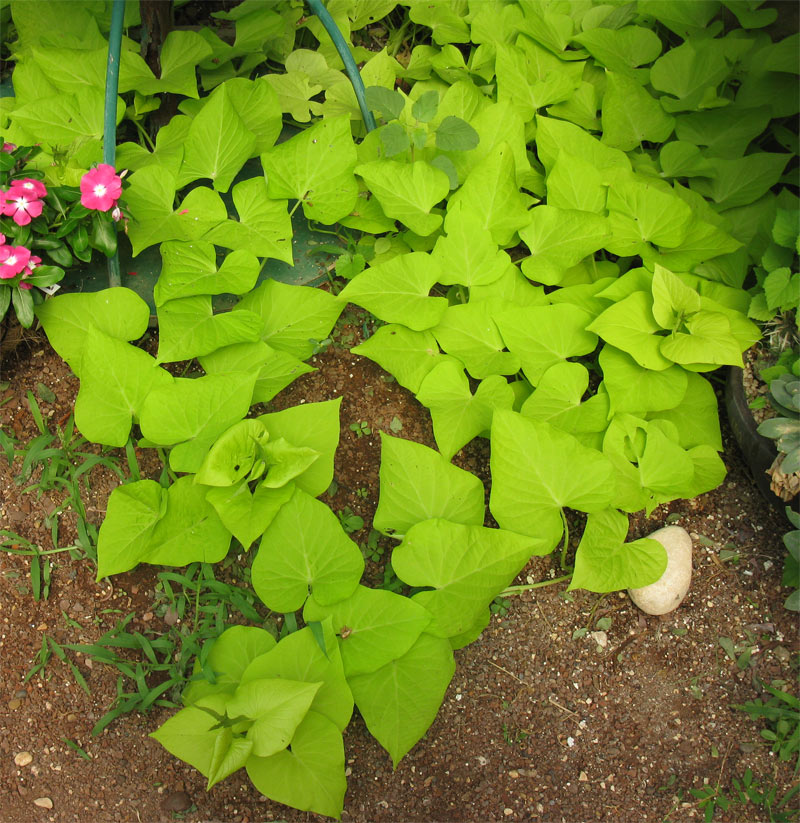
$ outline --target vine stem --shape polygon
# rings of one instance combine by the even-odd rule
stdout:
[[[514,586],[510,586],[500,593],[500,597],[508,596],[543,587],[560,583],[571,579],[572,575],[571,573],[560,577],[531,584],[527,584]]]
[[[566,558],[569,545],[569,524],[563,508],[561,508],[560,511],[564,532],[564,536],[560,559],[560,563],[561,569],[565,571],[569,570],[572,571],[573,569],[567,565]]]

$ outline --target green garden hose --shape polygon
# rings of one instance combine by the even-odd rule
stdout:
[[[321,0],[307,0],[312,11],[319,19],[328,33],[342,60],[353,87],[362,115],[367,131],[372,131],[377,127],[372,113],[367,106],[364,85],[355,62],[350,52],[349,47],[333,19],[323,4]]]
[[[103,154],[103,162],[113,167],[115,166],[116,146],[116,122],[120,56],[125,6],[125,0],[113,0],[106,79],[104,119]],[[109,286],[121,286],[121,281],[118,251],[108,261],[108,272]]]

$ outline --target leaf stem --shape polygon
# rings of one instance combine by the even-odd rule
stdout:
[[[149,146],[150,150],[154,152],[156,148],[154,143],[147,132],[137,120],[132,120],[139,133],[140,137],[143,137],[146,142]]]
[[[560,565],[563,571],[568,571],[573,572],[573,567],[568,566],[566,559],[567,553],[569,546],[569,524],[563,508],[561,508],[560,511],[564,533],[563,542],[560,559]]]
[[[499,597],[509,596],[527,591],[552,585],[572,579],[572,573],[560,577],[535,583],[515,586],[510,586],[500,593]]]

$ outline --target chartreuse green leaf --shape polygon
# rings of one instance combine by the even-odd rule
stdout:
[[[594,350],[597,343],[597,335],[588,329],[591,318],[588,312],[571,303],[508,309],[495,315],[495,319],[505,342],[511,352],[517,354],[526,377],[535,386],[542,375],[550,366],[569,357],[587,354]]]
[[[709,381],[699,375],[680,369],[686,376],[686,388],[677,404],[667,409],[651,409],[647,417],[668,420],[676,427],[680,444],[685,449],[703,445],[710,446],[718,451],[722,451],[722,444],[716,396]],[[673,372],[674,367],[658,374],[667,374]]]
[[[514,177],[515,167],[514,155],[508,143],[500,143],[471,170],[460,189],[453,194],[448,205],[448,212],[460,209],[467,213],[480,215],[483,227],[490,231],[493,241],[500,246],[509,245],[517,231],[530,222],[529,208],[533,199],[520,192]]]
[[[213,684],[204,679],[191,680],[183,692],[181,698],[184,705],[190,705],[201,698],[213,693],[233,694],[239,684],[245,670],[251,661],[273,649],[277,643],[269,631],[253,626],[245,626],[235,625],[224,630],[213,642],[207,658],[207,668],[214,673],[215,680]]]
[[[483,435],[490,429],[495,409],[510,409],[514,402],[514,391],[505,379],[498,375],[492,375],[481,381],[473,396],[468,379],[459,361],[447,361],[435,367],[421,383],[417,396],[418,401],[428,407],[431,413],[435,438],[442,455],[449,459],[476,436]]]
[[[609,408],[608,398],[605,392],[599,392],[581,403],[589,382],[589,372],[582,364],[565,361],[561,361],[551,366],[542,376],[534,392],[524,402],[520,408],[521,414],[532,419],[547,421],[558,428],[576,435],[591,432],[601,432],[606,428]]]
[[[653,305],[652,311],[654,319],[664,329],[672,331],[677,329],[684,318],[699,311],[701,307],[700,295],[669,270],[660,265],[656,264],[652,283]]]
[[[489,232],[483,225],[481,213],[453,209],[448,212],[445,222],[446,234],[438,238],[431,256],[440,264],[439,282],[445,285],[457,284],[469,287],[480,285],[487,285],[499,279],[509,268],[511,261],[507,253],[498,249]]]
[[[252,567],[252,583],[257,594],[270,609],[283,613],[295,611],[301,607],[311,592],[322,605],[329,605],[350,596],[356,587],[364,568],[364,560],[358,547],[346,536],[336,515],[324,504],[297,488],[288,502],[283,505],[265,532]]]
[[[472,377],[479,379],[495,374],[514,375],[521,368],[517,355],[504,350],[505,343],[493,319],[493,315],[497,309],[497,305],[505,306],[505,301],[486,300],[464,304],[456,304],[447,308],[438,325],[433,328],[433,332],[442,349],[447,353],[459,359]]]
[[[232,196],[238,215],[238,220],[226,219],[227,215],[204,235],[203,239],[214,244],[239,251],[247,251],[258,256],[273,258],[292,265],[293,261],[291,246],[292,228],[285,200],[275,200],[268,197],[264,178],[251,178],[233,186]]]
[[[522,271],[531,280],[547,285],[557,285],[567,269],[579,263],[582,259],[603,247],[611,235],[607,219],[597,213],[563,209],[550,205],[539,205],[531,210],[529,224],[519,229],[520,236],[531,251],[531,256],[522,262]]]
[[[338,636],[345,676],[349,679],[360,674],[373,672],[405,654],[414,644],[431,621],[431,614],[422,606],[406,597],[381,589],[373,589],[359,585],[350,597],[330,606],[320,606],[313,597],[309,598],[304,608],[303,618],[306,622],[321,620],[331,615],[334,628]]]
[[[160,249],[162,261],[161,273],[154,289],[154,297],[157,307],[172,299],[190,296],[227,293],[244,294],[255,286],[260,267],[256,255],[246,250],[237,250],[228,255],[217,270],[216,253],[213,245],[202,241],[188,242],[169,241],[162,244]]]
[[[562,535],[561,509],[565,506],[585,512],[597,512],[609,506],[612,500],[614,470],[606,457],[594,449],[584,446],[574,437],[545,422],[528,419],[515,412],[498,410],[493,417],[491,439],[491,469],[493,481],[489,509],[502,528],[539,538],[553,549]],[[579,465],[582,470],[577,474],[573,468]]]
[[[268,757],[286,748],[291,741],[298,726],[307,713],[314,698],[321,685],[281,678],[254,679],[241,684],[227,702],[226,712],[230,718],[245,717],[255,722],[247,730],[247,739],[252,742],[252,754],[258,757]]]
[[[559,151],[547,177],[547,205],[563,210],[574,210],[599,214],[604,213],[608,192],[600,171],[584,158],[563,151]]]
[[[685,323],[686,331],[677,331],[667,337],[661,338],[660,349],[661,354],[668,359],[686,366],[700,366],[702,370],[711,370],[721,365],[742,366],[741,348],[732,333],[730,321],[726,315],[719,312],[699,311],[688,318]]]
[[[116,487],[109,498],[106,516],[98,534],[98,578],[129,569],[136,565],[143,549],[147,546],[160,516],[163,488],[154,480],[142,480]]]
[[[665,549],[658,541],[646,538],[624,543],[629,527],[627,516],[613,509],[606,509],[589,515],[586,526],[576,553],[575,568],[569,589],[583,588],[595,592],[607,592],[649,585],[660,578],[668,564]]]
[[[311,709],[299,725],[291,741],[291,750],[286,749],[266,758],[251,755],[246,764],[247,773],[255,788],[269,798],[304,811],[310,811],[340,819],[346,787],[344,748],[341,734],[334,724],[323,715]]]
[[[433,618],[426,631],[438,637],[449,638],[464,633],[479,620],[494,598],[509,585],[533,554],[547,554],[552,547],[541,540],[502,530],[453,523],[443,519],[433,519],[419,523],[412,527],[392,553],[392,566],[398,576],[413,587],[433,587],[433,591],[421,591],[412,599],[431,613]]]
[[[602,113],[603,142],[611,146],[627,151],[637,148],[644,142],[661,143],[667,140],[674,130],[675,121],[673,117],[665,113],[658,100],[649,94],[639,83],[622,73],[606,72],[606,90],[603,98]]]
[[[451,647],[447,640],[423,632],[408,652],[372,673],[354,676],[349,681],[356,704],[369,730],[391,757],[395,768],[404,755],[420,740],[435,719],[447,688],[456,668]]]
[[[274,489],[281,487],[305,472],[320,457],[320,453],[312,448],[293,446],[283,438],[278,438],[262,444],[262,453],[266,462],[267,470],[266,477],[261,481],[263,486]]]
[[[356,151],[352,140],[349,117],[341,116],[323,120],[260,156],[267,180],[267,187],[270,198],[294,198],[300,200],[307,218],[328,224],[333,223],[350,213],[355,205],[358,188],[353,172],[356,161]]]
[[[212,488],[207,491],[206,498],[214,507],[226,528],[231,532],[246,550],[264,533],[281,507],[291,498],[295,487],[292,483],[276,488],[269,488],[260,483],[252,493],[246,480],[241,480],[236,485]]]
[[[399,220],[415,233],[424,236],[430,235],[442,225],[442,217],[438,214],[431,214],[431,210],[447,196],[450,190],[450,183],[446,173],[422,160],[409,164],[391,160],[383,159],[357,165],[355,172],[362,178],[387,215]]]
[[[707,147],[709,156],[734,159],[742,156],[750,142],[764,132],[771,118],[770,106],[761,106],[749,108],[733,103],[727,106],[720,108],[682,114],[676,118],[676,135],[680,141],[685,141],[689,144]]]
[[[778,182],[788,162],[793,155],[786,153],[756,152],[742,157],[729,159],[717,158],[713,159],[713,171],[708,179],[700,179],[692,181],[691,187],[703,195],[713,200],[720,210],[747,205],[756,201]]]
[[[194,484],[192,477],[181,477],[165,491],[155,481],[144,480],[118,487],[109,499],[107,515],[102,525],[98,539],[98,579],[130,570],[141,561],[156,564],[185,565],[194,561],[217,562],[226,555],[230,541],[230,534],[221,523],[214,510],[205,500],[205,489]]]
[[[252,80],[242,77],[233,78],[224,83],[230,101],[247,129],[254,134],[256,141],[252,151],[256,156],[271,148],[280,134],[282,127],[282,112],[277,96],[265,75]]]
[[[267,429],[272,441],[284,439],[296,447],[304,447],[314,451],[318,456],[305,470],[294,478],[295,484],[301,489],[314,497],[320,495],[329,487],[333,477],[334,456],[339,440],[340,427],[339,422],[339,414],[341,398],[295,406],[281,411],[261,415],[258,419]]]
[[[230,727],[220,725],[219,718],[224,716],[228,695],[213,694],[202,698],[195,704],[181,710],[171,717],[158,729],[150,735],[172,754],[198,769],[208,780],[207,789],[245,765],[251,753],[252,742],[234,735]]]
[[[142,336],[148,328],[150,312],[146,302],[133,291],[122,287],[115,287],[95,292],[58,295],[35,307],[36,318],[42,323],[50,344],[77,375],[81,376],[81,358],[86,343],[88,330],[92,325],[108,336],[118,340],[133,341]]]
[[[179,187],[201,178],[211,178],[215,190],[227,192],[233,179],[251,155],[256,141],[255,135],[247,129],[228,96],[227,86],[223,84],[213,91],[209,99],[192,121],[186,141],[184,159],[178,179]]]
[[[409,9],[409,17],[413,22],[430,28],[433,41],[438,45],[444,45],[450,43],[469,43],[469,27],[464,16],[459,13],[465,10],[452,2],[433,4],[419,0],[413,0]]]
[[[210,353],[220,348],[242,342],[254,342],[258,340],[262,325],[260,317],[253,312],[240,310],[217,314],[213,313],[211,296],[206,294],[170,300],[158,307],[159,333],[158,362],[175,362]]]
[[[422,331],[437,325],[447,308],[447,299],[442,297],[429,297],[430,290],[439,279],[441,270],[438,260],[431,255],[423,252],[413,252],[395,257],[384,263],[373,266],[353,278],[339,294],[342,307],[346,302],[353,302],[367,309],[387,323],[400,323],[415,331]]]
[[[194,31],[173,30],[168,33],[160,50],[160,58],[161,78],[142,83],[135,88],[142,94],[154,94],[166,92],[197,98],[196,66],[212,54],[212,48],[202,36]]]
[[[322,684],[317,692],[311,705],[312,710],[325,716],[342,732],[351,718],[353,707],[353,698],[344,676],[342,658],[331,618],[326,618],[319,624],[322,631],[322,648],[310,626],[287,635],[272,649],[250,661],[241,676],[241,683],[263,678],[282,677],[294,680]]]
[[[483,524],[485,507],[483,486],[476,476],[451,464],[446,457],[423,445],[406,439],[396,438],[381,432],[380,498],[373,522],[374,527],[385,534],[402,536],[416,523],[436,517],[440,517],[454,522],[474,525]]]
[[[723,40],[707,38],[691,40],[669,50],[654,63],[650,71],[650,82],[654,88],[669,95],[661,98],[662,105],[667,112],[688,111],[711,107],[717,100],[716,87],[728,76],[730,69],[725,53],[726,46]]]
[[[105,334],[94,326],[89,326],[85,335],[85,342],[80,363],[81,384],[75,403],[75,421],[82,435],[93,442],[119,447],[124,446],[130,434],[132,419],[140,416],[146,398],[151,391],[172,385],[173,379],[170,374],[157,366],[156,360],[143,350]]]
[[[639,250],[643,241],[670,249],[679,246],[684,242],[693,218],[691,208],[673,192],[661,190],[648,182],[632,177],[627,179],[621,178],[611,185],[608,195],[609,220],[612,237],[606,244],[606,248],[616,254],[624,255]]]
[[[596,61],[611,71],[636,76],[635,69],[653,61],[661,54],[662,44],[657,34],[649,28],[633,25],[629,25],[619,28],[599,27],[590,29],[573,36],[573,40],[581,45],[594,57]]]
[[[287,352],[277,350],[260,340],[253,343],[241,343],[228,346],[198,358],[205,371],[210,374],[216,374],[234,371],[249,371],[255,368],[258,372],[252,399],[252,403],[265,403],[303,374],[316,370]]]
[[[608,393],[611,413],[625,412],[641,416],[648,412],[662,412],[668,409],[673,409],[684,401],[690,373],[676,364],[662,371],[655,371],[642,367],[627,353],[610,345],[605,345],[600,352],[599,361],[603,374],[603,382]]]
[[[224,559],[230,544],[230,532],[225,528],[214,509],[205,499],[206,489],[194,483],[194,477],[184,476],[179,478],[165,491],[166,510],[157,523],[150,538],[144,555],[138,561],[158,565],[186,565],[192,562],[214,563]]]
[[[163,445],[180,444],[170,452],[170,464],[174,471],[194,472],[199,468],[208,449],[220,434],[246,415],[249,407],[256,375],[252,373],[233,372],[221,375],[210,375],[194,379],[178,378],[172,385],[151,391],[145,400],[140,417],[140,427],[145,438],[155,443]]]
[[[256,462],[264,459],[264,448],[269,438],[269,434],[260,420],[246,419],[234,424],[217,439],[205,457],[196,474],[195,482],[208,486],[227,487],[237,484],[248,475]]]
[[[443,354],[440,350],[432,331],[416,332],[402,325],[389,324],[380,327],[366,341],[351,349],[353,353],[369,358],[395,377],[399,384],[413,392],[417,392],[424,377],[438,364],[442,362],[458,363],[455,359]]]
[[[669,428],[670,424],[655,421],[647,426],[647,435],[644,449],[638,460],[639,473],[642,485],[660,498],[672,499],[683,496],[683,492],[693,475],[693,464],[689,455],[671,435],[676,434],[674,427]]]
[[[243,297],[232,313],[241,310],[259,315],[262,321],[261,339],[273,348],[287,352],[301,361],[313,355],[315,343],[326,338],[339,316],[345,304],[329,293],[315,288],[287,284],[269,279]]]
[[[580,81],[579,76],[566,70],[566,66],[561,70],[550,70],[542,77],[534,61],[519,47],[507,44],[497,44],[496,70],[499,102],[510,104],[518,115],[525,121],[531,121],[538,109],[568,99]]]
[[[174,171],[161,164],[151,164],[134,173],[125,194],[128,207],[135,218],[129,223],[128,233],[135,256],[151,245],[168,240],[196,240],[226,220],[228,211],[218,193],[206,187],[198,187],[191,190],[176,208],[174,204],[177,181]]]
[[[276,94],[282,111],[289,113],[294,120],[301,123],[308,123],[313,115],[321,114],[322,105],[318,102],[311,99],[323,90],[322,86],[312,82],[306,73],[296,70],[280,74],[272,73],[266,75],[267,81]]]
[[[634,291],[626,297],[614,303],[591,322],[587,328],[599,336],[607,343],[626,352],[642,367],[657,371],[662,371],[670,367],[674,361],[661,352],[661,344],[666,338],[656,335],[661,329],[653,317],[652,310],[653,301],[650,295],[642,291]]]
[[[536,144],[538,157],[547,171],[551,171],[561,151],[573,156],[580,157],[601,172],[617,168],[630,171],[631,165],[629,158],[623,151],[605,145],[581,127],[567,121],[538,114],[536,118]]]

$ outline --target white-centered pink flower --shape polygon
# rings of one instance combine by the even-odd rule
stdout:
[[[4,245],[0,247],[0,279],[9,279],[16,276],[25,269],[31,258],[31,254],[30,250],[22,246],[12,246]]]
[[[24,226],[30,223],[31,219],[42,215],[43,203],[34,195],[29,193],[24,189],[12,184],[8,191],[3,194],[4,203],[2,207],[2,215],[11,216],[17,225]]]
[[[31,178],[23,178],[25,179],[12,181],[10,191],[16,190],[22,190],[29,196],[40,198],[47,196],[47,189],[44,183],[39,180]]]
[[[98,166],[88,171],[81,180],[80,185],[82,205],[86,208],[105,212],[115,207],[121,193],[121,179],[116,173],[113,167],[107,164],[99,164]]]

